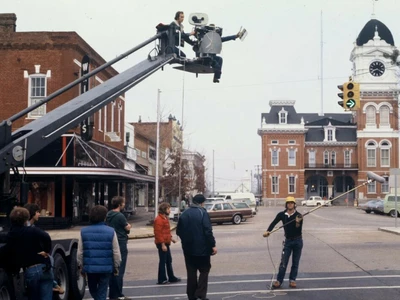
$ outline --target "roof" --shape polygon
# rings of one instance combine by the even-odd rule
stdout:
[[[355,128],[338,128],[340,129],[336,129],[335,136],[337,142],[353,142],[357,141],[357,129]],[[305,135],[305,141],[308,142],[320,142],[324,141],[325,135],[324,128],[320,127],[322,128],[310,128]]]
[[[373,39],[375,35],[375,30],[377,29],[380,38],[390,45],[394,46],[394,40],[391,32],[385,24],[376,19],[371,19],[371,20],[367,22],[359,34],[356,40],[357,47],[358,46],[362,46],[368,42],[368,41]]]

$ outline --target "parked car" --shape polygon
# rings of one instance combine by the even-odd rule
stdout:
[[[301,203],[302,206],[321,206],[319,205],[331,206],[331,201],[323,199],[322,197],[318,196],[312,196],[308,198],[310,199],[304,200],[302,200]]]
[[[240,199],[228,200],[229,203],[246,203],[252,210],[253,215],[256,215],[258,211],[258,207],[257,204],[252,202],[251,199],[247,198],[242,198],[244,199]]]
[[[393,194],[387,194],[384,199],[384,214],[387,214],[393,217],[395,217],[396,215],[396,208],[395,210],[396,204],[396,196]],[[399,216],[400,216],[400,195],[398,195],[397,198],[397,216]]]
[[[231,222],[237,225],[249,218],[253,217],[252,209],[247,205],[247,207],[239,207],[244,206],[243,204],[239,205],[237,203],[238,207],[234,206],[233,203],[224,202],[208,202],[204,204],[204,208],[208,211],[212,224],[213,223],[221,224],[225,222]],[[242,202],[245,204],[247,203]],[[239,203],[241,202],[236,202]]]
[[[377,214],[384,214],[384,201],[382,200],[378,200],[374,205],[373,209],[372,207],[374,213]]]
[[[365,211],[365,212],[369,214],[369,213],[373,212],[376,205],[379,200],[375,199],[374,200],[370,200],[365,203],[359,204],[358,208]]]
[[[220,201],[224,201],[226,199],[219,197],[209,197],[211,198],[206,198],[206,202]]]

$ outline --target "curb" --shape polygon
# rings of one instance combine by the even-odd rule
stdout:
[[[393,234],[400,235],[400,229],[395,230],[397,229],[383,228],[378,228],[378,230],[385,232],[391,233]]]
[[[154,237],[154,233],[149,233],[145,234],[140,234],[129,236],[128,239],[141,239],[150,238]],[[172,231],[176,229],[176,225],[172,226],[171,226],[170,230]]]

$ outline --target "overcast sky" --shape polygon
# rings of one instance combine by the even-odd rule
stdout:
[[[157,89],[162,89],[161,104],[165,119],[170,113],[182,121],[182,90],[184,86],[184,122],[185,147],[206,154],[209,182],[212,177],[212,153],[215,149],[215,178],[216,190],[226,190],[238,186],[246,170],[255,170],[255,165],[261,165],[261,140],[257,133],[261,120],[261,113],[269,112],[269,100],[296,100],[295,108],[299,112],[319,112],[321,95],[321,10],[323,14],[323,78],[324,112],[343,112],[337,104],[337,85],[343,83],[351,73],[350,54],[353,48],[353,43],[366,22],[370,21],[373,10],[373,0],[214,0],[193,1],[181,0],[157,0],[153,1],[121,0],[0,0],[1,13],[17,13],[17,31],[75,31],[107,61],[112,59],[155,34],[155,27],[159,22],[167,23],[172,22],[176,10],[184,10],[186,17],[184,23],[186,32],[191,32],[192,26],[187,22],[190,12],[203,12],[208,14],[210,22],[222,27],[224,35],[236,34],[242,25],[250,32],[245,41],[231,41],[223,44],[222,56],[224,60],[222,79],[219,84],[212,83],[212,75],[196,75],[175,70],[169,65],[126,93],[126,121],[137,121],[140,114],[143,121],[156,121]],[[375,2],[375,14],[392,32],[396,44],[400,33],[399,22],[400,0],[380,0]],[[120,73],[145,58],[154,44],[137,52],[114,66]],[[187,44],[184,50],[189,58],[195,56]]]

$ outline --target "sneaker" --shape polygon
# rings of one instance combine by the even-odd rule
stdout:
[[[169,280],[170,283],[174,283],[182,281],[181,280],[181,278],[176,277],[175,279]]]
[[[273,289],[277,289],[281,287],[281,283],[279,281],[275,281],[272,286]]]
[[[290,286],[292,288],[296,288],[297,286],[295,281],[290,281],[289,287]]]
[[[118,297],[118,300],[130,300],[132,299],[126,296],[121,296],[123,297]]]
[[[171,283],[167,280],[166,280],[162,282],[156,282],[158,283],[156,284],[163,285]]]

